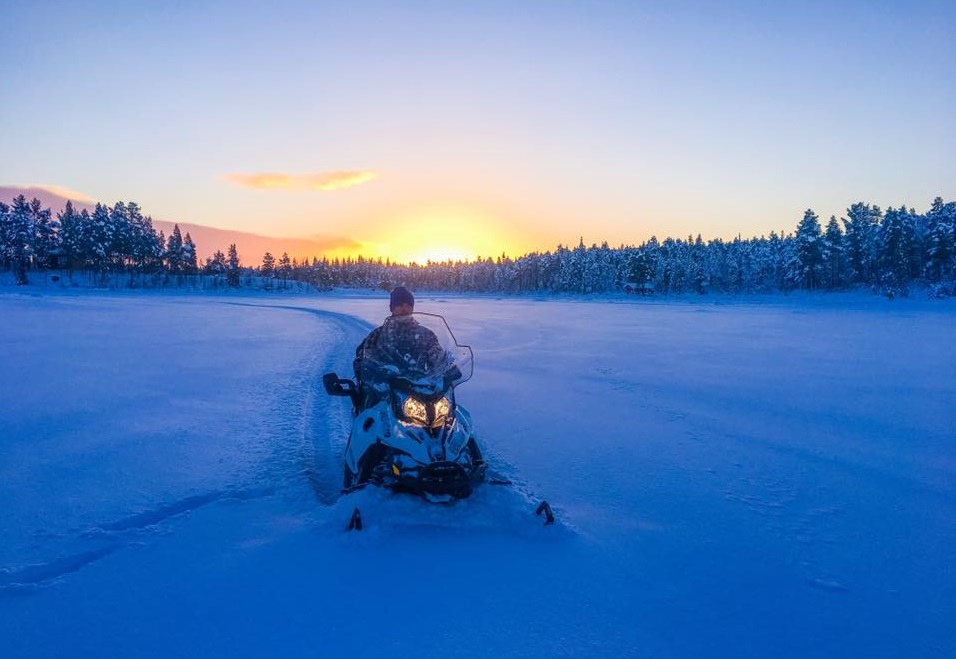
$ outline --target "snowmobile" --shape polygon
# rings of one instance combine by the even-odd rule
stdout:
[[[473,376],[473,353],[471,347],[458,344],[445,319],[441,315],[416,312],[407,316],[391,317],[363,344],[356,357],[356,379],[341,378],[335,372],[323,375],[323,384],[328,395],[350,397],[352,404],[352,426],[345,451],[343,493],[374,485],[419,496],[431,502],[448,503],[468,497],[476,486],[486,481],[488,466],[476,437],[471,416],[456,400],[456,389]],[[349,525],[350,530],[362,528],[361,514],[356,507]],[[543,501],[538,512],[545,515],[548,524],[554,521],[550,506]],[[491,477],[491,484],[506,485],[511,483]]]

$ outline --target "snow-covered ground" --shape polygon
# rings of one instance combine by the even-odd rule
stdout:
[[[336,496],[348,415],[343,400],[325,396],[319,378],[328,369],[348,373],[354,344],[387,313],[385,300],[374,296],[190,296],[54,293],[31,295],[7,288],[0,301],[0,657],[729,657],[956,657],[956,304],[849,296],[671,301],[647,299],[549,300],[421,296],[417,310],[442,313],[476,355],[476,376],[459,390],[498,469],[553,503],[562,524],[544,529],[526,499],[507,489],[487,487],[450,508],[373,492]],[[362,504],[368,529],[360,534],[343,532],[354,502]]]

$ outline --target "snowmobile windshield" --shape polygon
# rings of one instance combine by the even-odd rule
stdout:
[[[473,373],[473,354],[470,347],[459,345],[443,317],[439,315],[417,312],[409,315],[389,317],[370,337],[365,343],[362,355],[361,374],[362,380],[383,382],[396,377],[407,379],[417,387],[438,391],[446,388],[447,384],[456,385],[469,379]]]

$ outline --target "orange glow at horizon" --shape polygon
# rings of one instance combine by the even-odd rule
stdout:
[[[387,260],[396,263],[424,265],[428,262],[474,261],[480,258],[496,258],[503,253],[509,256],[518,256],[533,250],[527,247],[530,241],[516,228],[509,228],[504,221],[488,213],[460,206],[434,206],[405,211],[376,220],[373,224],[375,240],[356,239],[363,244],[359,249],[341,249],[328,256],[342,258],[359,256]]]

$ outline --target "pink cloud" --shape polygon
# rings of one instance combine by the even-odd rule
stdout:
[[[275,189],[329,191],[360,185],[377,177],[376,173],[368,171],[335,171],[303,174],[270,173],[250,174],[225,174],[226,179],[242,187],[257,189]]]
[[[29,200],[35,198],[39,199],[43,205],[58,210],[63,208],[67,200],[71,200],[78,211],[84,208],[92,209],[96,201],[87,195],[60,186],[50,185],[17,186],[11,185],[0,185],[0,201],[7,203],[20,194],[24,195]]]

